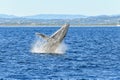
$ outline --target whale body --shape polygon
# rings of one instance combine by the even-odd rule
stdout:
[[[42,51],[45,53],[57,53],[55,52],[56,50],[59,46],[63,40],[66,35],[68,31],[68,29],[70,25],[68,24],[64,24],[63,26],[50,36],[44,35],[46,34],[36,33],[36,35],[37,35],[44,39],[46,41],[42,46]]]

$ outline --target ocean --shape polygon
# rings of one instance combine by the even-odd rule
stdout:
[[[65,54],[53,54],[37,53],[31,52],[31,50],[32,46],[36,40],[36,36],[35,33],[38,32],[43,33],[47,35],[50,35],[60,28],[58,27],[0,27],[0,80],[120,80],[120,27],[70,27],[68,32],[65,38],[64,39],[64,44],[65,44],[67,48],[64,53]]]

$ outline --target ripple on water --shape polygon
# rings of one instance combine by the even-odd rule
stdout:
[[[68,49],[66,50],[65,54],[60,55],[50,54],[34,54],[30,52],[32,42],[34,41],[35,37],[34,33],[37,32],[44,33],[48,35],[51,34],[59,28],[48,28],[44,27],[34,28],[24,28],[20,27],[22,28],[0,28],[0,79],[3,80],[120,80],[120,53],[120,28],[105,28],[107,27],[101,28],[93,28],[89,27],[83,28],[84,27],[76,28],[70,28],[66,37],[65,38],[64,42],[68,45]]]

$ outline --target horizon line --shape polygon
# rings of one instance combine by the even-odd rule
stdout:
[[[56,13],[47,13],[43,14],[45,13],[42,13],[38,14],[40,13],[36,14],[26,15],[22,15],[10,14],[4,13],[0,13],[0,15],[6,15],[19,17],[31,16],[40,15],[75,15],[88,16],[102,16],[100,15],[109,16],[113,16],[120,15],[120,14],[100,14],[92,15],[88,15],[84,14],[86,15],[80,14],[70,14],[58,13],[60,14]]]

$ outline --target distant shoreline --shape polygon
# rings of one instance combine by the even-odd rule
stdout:
[[[92,16],[76,15],[62,15],[64,14],[60,15],[62,14],[57,15],[53,14],[55,15],[51,14],[53,15],[49,14],[42,14],[44,15],[39,14],[41,15],[27,16],[21,17],[6,15],[0,15],[0,26],[5,27],[59,27],[66,23],[70,23],[70,26],[73,27],[113,27],[117,26],[116,27],[120,26],[120,15],[104,15]]]

